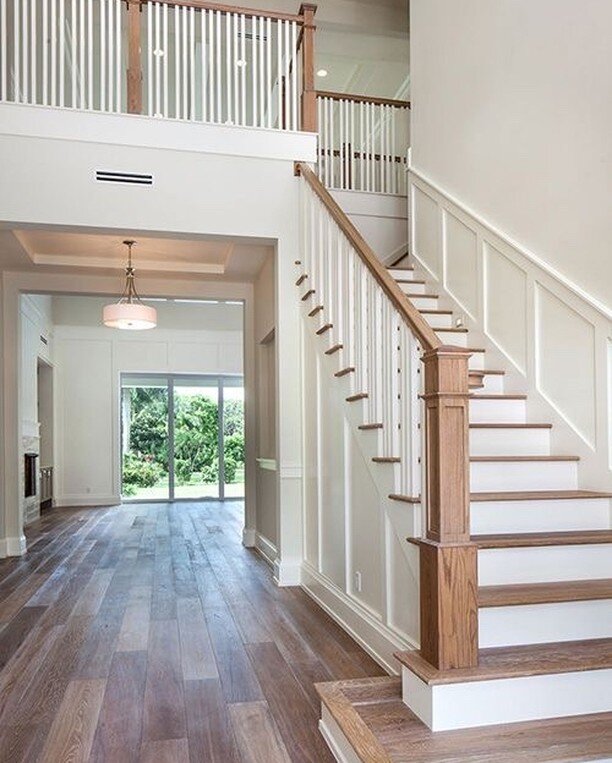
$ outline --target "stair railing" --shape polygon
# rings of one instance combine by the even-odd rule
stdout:
[[[421,492],[425,508],[424,536],[420,542],[421,653],[428,662],[441,669],[476,665],[478,645],[476,547],[470,542],[469,517],[469,455],[468,442],[469,350],[442,345],[434,331],[406,296],[310,167],[300,162],[295,169],[302,179],[302,253],[299,283],[311,315],[321,315],[321,328],[328,337],[329,351],[341,355],[339,376],[351,375],[351,399],[363,399],[368,424],[381,427],[382,454],[377,460],[395,465],[395,490],[398,495],[416,500]]]
[[[319,140],[317,174],[326,187],[341,190],[354,190],[390,194],[406,194],[406,157],[409,144],[409,116],[410,102],[340,93],[318,91],[317,96],[317,117],[319,128]]]
[[[314,5],[303,4],[297,14],[258,10],[197,0],[14,0],[0,3],[0,101],[107,112],[145,114],[154,117],[285,130],[316,130],[316,109],[314,87]]]

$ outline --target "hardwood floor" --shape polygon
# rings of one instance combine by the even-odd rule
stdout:
[[[334,760],[318,732],[319,703],[314,682],[382,675],[382,669],[299,589],[277,589],[267,565],[254,553],[241,547],[242,505],[237,503],[128,504],[118,508],[54,509],[28,529],[28,555],[0,562],[0,761],[97,762],[107,763],[209,761],[222,763],[296,761],[324,762]]]

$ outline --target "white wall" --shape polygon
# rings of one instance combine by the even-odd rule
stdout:
[[[410,0],[412,112],[412,163],[414,168],[608,307],[612,305],[612,260],[610,256],[612,189],[612,35],[612,4],[604,0],[497,0],[491,3],[480,0]]]
[[[120,374],[133,372],[156,373],[243,374],[243,310],[241,305],[175,305],[171,303],[155,303],[158,310],[158,329],[142,332],[124,332],[100,326],[102,308],[106,301],[95,297],[54,297],[55,351],[58,366],[57,391],[57,443],[56,502],[60,505],[97,505],[117,503],[120,499],[119,399]],[[217,327],[209,328],[207,314]],[[226,330],[219,328],[223,323],[229,326]]]

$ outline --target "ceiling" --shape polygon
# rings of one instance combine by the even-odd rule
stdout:
[[[135,235],[136,242],[133,248],[133,263],[137,273],[163,274],[167,277],[181,277],[187,274],[214,280],[254,281],[268,256],[273,252],[272,244],[214,238],[152,237]],[[127,250],[123,242],[130,234],[100,234],[87,231],[68,231],[43,229],[0,230],[0,269],[39,269],[55,271],[93,269],[99,272],[114,272],[123,270],[126,266]]]

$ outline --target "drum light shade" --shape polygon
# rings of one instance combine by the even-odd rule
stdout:
[[[126,284],[122,295],[117,303],[106,305],[103,309],[103,322],[105,326],[125,330],[143,330],[155,328],[157,324],[157,312],[155,308],[143,304],[136,290],[135,283],[135,273],[132,263],[132,246],[136,243],[132,240],[127,240],[123,242],[128,248],[128,264],[126,268]]]
[[[103,321],[105,326],[125,330],[143,330],[155,328],[157,324],[157,312],[155,308],[145,305],[137,303],[129,303],[125,302],[106,305],[103,310]]]

